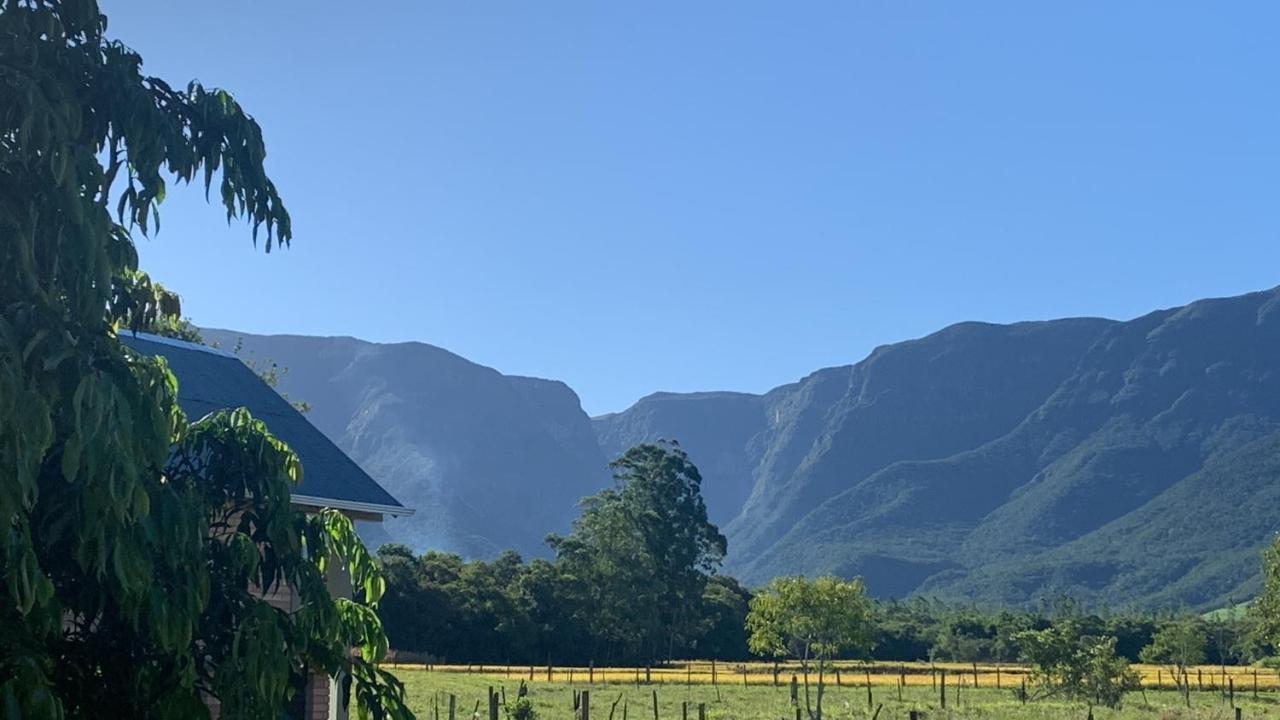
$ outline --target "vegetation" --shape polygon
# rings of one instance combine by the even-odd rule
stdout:
[[[1115,652],[1116,638],[1083,634],[1081,626],[1071,620],[1043,630],[1024,631],[1018,635],[1024,657],[1033,667],[1032,680],[1039,688],[1043,696],[1058,696],[1087,702],[1091,706],[1118,707],[1126,693],[1140,688],[1139,677]]]
[[[679,448],[668,444],[639,445],[613,463],[618,485],[583,501],[583,512],[568,536],[548,539],[556,554],[555,561],[536,559],[527,563],[514,552],[506,552],[491,562],[463,562],[460,557],[431,551],[417,558],[406,546],[386,545],[378,551],[390,589],[379,610],[395,647],[459,661],[491,662],[587,661],[648,663],[692,653],[728,657],[746,656],[743,622],[748,594],[734,580],[710,574],[724,552],[724,539],[706,518],[698,472]]]
[[[863,655],[871,649],[871,607],[860,579],[845,582],[833,577],[824,577],[813,580],[795,576],[776,579],[751,600],[746,622],[750,634],[749,647],[759,655],[788,656],[800,658],[804,682],[805,709],[812,720],[821,720],[825,687],[826,662],[847,650]],[[818,674],[815,706],[810,700],[809,668],[811,660],[816,660]]]
[[[697,718],[699,705],[705,706],[708,719],[773,720],[796,717],[785,677],[778,686],[765,682],[744,687],[741,683],[723,682],[719,685],[673,682],[636,685],[630,678],[602,682],[598,671],[595,683],[588,683],[585,673],[575,674],[572,684],[562,672],[555,682],[529,682],[527,699],[543,718],[571,717],[575,691],[590,690],[593,720],[606,720],[616,699],[615,720],[619,720],[625,711],[630,718],[652,718],[655,693],[659,720],[680,720],[683,708],[690,720]],[[922,683],[907,684],[900,693],[895,684],[873,685],[870,705],[864,684],[852,682],[846,674],[844,686],[829,685],[827,698],[828,716],[847,720],[906,719],[913,710],[928,718],[998,718],[1002,720],[1083,720],[1088,714],[1079,701],[1056,696],[1023,703],[1014,691],[989,686],[956,688],[949,677],[947,710],[941,710],[940,694],[925,675]],[[513,704],[521,680],[490,667],[483,673],[433,671],[417,668],[400,668],[395,671],[405,684],[411,708],[421,717],[433,717],[434,709],[439,706],[441,720],[447,720],[448,695],[455,695],[459,720],[468,718],[477,700],[484,701],[489,686],[505,694],[507,704]],[[1219,720],[1232,717],[1230,706],[1217,691],[1193,692],[1194,708],[1184,710],[1181,694],[1172,690],[1160,691],[1149,688],[1144,693],[1130,695],[1120,708],[1097,707],[1092,711],[1096,720],[1145,720],[1149,718],[1178,718],[1182,720]],[[1234,699],[1246,718],[1270,717],[1276,709],[1274,692],[1263,692],[1256,698],[1240,691]]]
[[[192,83],[180,89],[141,73],[141,57],[105,35],[107,21],[93,0],[4,0],[0,5],[0,330],[0,645],[0,704],[8,717],[208,717],[205,698],[219,699],[222,717],[275,718],[309,671],[350,677],[357,706],[376,717],[408,717],[399,681],[375,665],[387,646],[375,610],[384,583],[347,519],[331,511],[308,517],[291,509],[289,495],[302,470],[296,456],[243,409],[189,421],[176,404],[176,381],[162,360],[127,352],[115,333],[167,321],[180,334],[176,298],[139,273],[132,232],[155,232],[169,180],[215,186],[229,218],[246,217],[267,250],[290,242],[290,218],[263,166],[265,152],[260,129],[227,92]],[[296,589],[302,609],[289,615],[271,608],[257,591],[283,583]],[[345,566],[358,588],[355,600],[330,597],[325,574]]]
[[[1189,617],[1166,622],[1153,637],[1151,643],[1140,652],[1140,659],[1146,663],[1167,665],[1185,696],[1189,697],[1190,687],[1187,669],[1205,662],[1206,631],[1204,623],[1197,618]]]

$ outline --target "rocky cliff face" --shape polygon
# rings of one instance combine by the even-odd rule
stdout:
[[[378,539],[459,552],[469,556],[490,556],[510,547],[529,555],[547,554],[542,541],[548,532],[567,530],[580,498],[598,491],[608,483],[606,462],[576,395],[563,382],[506,376],[441,349],[421,343],[377,344],[350,339],[289,336],[258,336],[208,329],[204,337],[228,349],[240,344],[242,357],[260,363],[272,361],[289,370],[280,377],[279,388],[291,397],[312,403],[309,418],[398,499],[418,511],[410,518],[387,520]]]

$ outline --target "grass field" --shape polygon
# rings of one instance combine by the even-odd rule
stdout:
[[[592,720],[653,720],[656,693],[658,720],[698,720],[698,705],[704,705],[707,720],[794,720],[786,676],[774,688],[770,664],[766,673],[752,673],[753,666],[746,667],[747,685],[742,685],[743,674],[724,673],[717,665],[717,685],[710,684],[710,672],[694,674],[682,667],[650,674],[652,682],[645,685],[643,668],[637,685],[635,669],[597,669],[590,684],[587,669],[574,668],[572,685],[568,680],[569,670],[554,669],[549,683],[545,666],[534,670],[535,681],[528,682],[529,668],[481,667],[400,667],[393,670],[405,682],[412,709],[424,720],[448,720],[448,696],[455,696],[456,720],[486,720],[488,687],[512,700],[522,679],[542,720],[572,720],[574,691],[589,690]],[[911,710],[922,711],[927,718],[1086,718],[1086,708],[1081,704],[1047,701],[1020,703],[1014,689],[1022,682],[1022,668],[1001,668],[1001,689],[984,682],[983,666],[979,665],[979,687],[972,687],[972,665],[966,685],[962,665],[937,665],[937,669],[948,669],[947,709],[943,710],[927,664],[892,665],[893,672],[871,673],[871,706],[868,705],[867,674],[858,666],[856,683],[846,676],[854,674],[853,666],[842,667],[842,685],[829,687],[824,704],[826,718],[833,720],[869,719],[879,706],[878,720],[906,718]],[[1192,690],[1190,710],[1174,690],[1152,688],[1130,695],[1120,710],[1094,709],[1097,720],[1142,718],[1228,720],[1235,715],[1223,692],[1216,690]],[[1252,668],[1228,668],[1228,677],[1248,677],[1247,686],[1235,681],[1235,702],[1245,718],[1280,717],[1280,695],[1273,673],[1267,673],[1273,681],[1264,688],[1260,672],[1257,698],[1252,692]],[[910,681],[900,685],[901,669],[918,671],[906,674]],[[1201,671],[1208,688],[1208,667]],[[752,682],[761,675],[766,681]]]
[[[428,668],[439,673],[499,675],[511,681],[548,682],[577,685],[591,683],[636,683],[662,685],[774,686],[788,683],[791,675],[800,673],[799,663],[714,663],[710,661],[676,662],[661,668],[582,668],[500,665],[433,665]],[[874,686],[928,686],[935,689],[944,673],[949,687],[1013,689],[1027,677],[1028,667],[1019,665],[908,662],[904,663],[841,661],[833,665],[826,681],[833,686],[862,687],[869,683]],[[1255,687],[1260,691],[1280,690],[1280,672],[1251,666],[1206,666],[1189,669],[1189,679],[1194,690],[1219,691],[1231,688],[1238,694],[1252,694]],[[1173,689],[1174,680],[1168,667],[1149,665],[1134,665],[1147,689]],[[425,669],[429,666],[407,664],[403,666]]]

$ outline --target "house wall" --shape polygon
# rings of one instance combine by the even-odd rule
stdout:
[[[343,706],[340,683],[322,672],[312,672],[303,691],[303,717],[299,720],[348,720],[349,713]],[[300,601],[295,589],[282,583],[259,593],[268,604],[286,613],[291,613],[299,609]],[[327,571],[326,586],[333,597],[353,597],[354,589],[350,576],[345,567],[330,566]],[[212,718],[218,720],[220,713],[220,704],[216,698],[206,698],[205,702],[210,709]],[[369,520],[381,520],[381,516],[367,517],[361,515],[352,519]],[[314,509],[308,508],[298,508],[305,511]],[[352,516],[356,514],[344,513]]]

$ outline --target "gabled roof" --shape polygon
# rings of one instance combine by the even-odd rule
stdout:
[[[303,480],[291,493],[295,503],[345,510],[397,516],[411,515],[413,511],[403,506],[292,406],[235,355],[210,347],[143,333],[121,332],[120,339],[123,344],[143,354],[164,357],[178,380],[178,402],[185,414],[193,421],[217,410],[244,407],[255,417],[265,422],[271,433],[289,445],[303,463]]]

